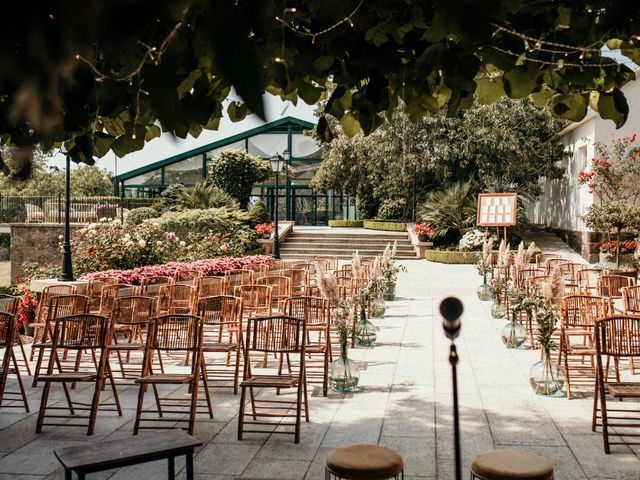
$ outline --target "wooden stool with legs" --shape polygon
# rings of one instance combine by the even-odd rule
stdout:
[[[108,360],[108,349],[110,330],[108,317],[94,314],[80,314],[56,318],[52,341],[52,346],[46,374],[41,377],[44,382],[36,429],[36,433],[40,433],[45,425],[56,426],[81,426],[81,425],[60,421],[64,418],[81,419],[88,419],[88,436],[94,432],[96,417],[100,406],[100,396],[108,378],[114,397],[114,403],[101,406],[115,406],[118,415],[122,416],[118,394]],[[94,384],[92,402],[88,404],[71,400],[68,384],[74,384],[80,382]],[[77,362],[72,370],[65,370],[60,360],[61,354],[65,349],[78,352],[79,356],[85,351],[91,352],[91,361],[83,365]],[[48,406],[48,400],[52,383],[61,383],[64,390],[67,406]],[[60,411],[69,409],[69,415],[47,414],[48,410]],[[88,416],[76,416],[77,410],[90,412]],[[53,419],[51,423],[46,423],[46,419]]]
[[[302,411],[304,410],[305,420],[309,422],[308,401],[305,373],[306,326],[303,319],[279,315],[275,316],[249,318],[247,324],[243,379],[241,383],[241,395],[238,419],[238,439],[242,440],[245,433],[283,434],[293,434],[295,443],[299,443]],[[250,359],[252,353],[275,354],[279,357],[288,355],[291,368],[287,373],[280,373],[272,368],[253,368]],[[282,390],[294,389],[295,400],[284,400]],[[275,389],[278,394],[276,397],[265,398],[267,389]],[[249,413],[246,412],[247,393],[249,393]],[[261,389],[261,399],[256,394],[255,389]],[[278,421],[267,421],[276,417]]]
[[[470,475],[471,480],[477,479],[482,480],[554,480],[554,466],[541,456],[520,450],[504,449],[498,449],[485,452],[478,455],[472,460]]]
[[[30,411],[23,383],[13,348],[14,347],[17,331],[14,314],[4,312],[0,312],[0,348],[4,348],[0,370],[0,408],[2,407],[2,403],[5,399],[13,402],[4,407],[17,407],[19,406],[15,400],[21,400],[26,412]],[[8,377],[11,374],[15,374],[20,392],[6,391]]]
[[[195,418],[200,404],[198,398],[201,379],[204,391],[206,408],[209,417],[214,418],[207,380],[202,367],[202,341],[203,323],[200,317],[188,314],[168,314],[153,318],[149,322],[143,365],[143,375],[134,381],[139,385],[138,399],[134,429],[134,435],[138,434],[143,422],[171,422],[166,428],[174,428],[173,424],[183,420],[184,415],[188,415],[188,434],[194,434]],[[177,354],[182,357],[188,355],[192,358],[188,366],[183,368],[183,372],[167,373],[155,373],[153,367],[153,357],[161,352],[167,354]],[[160,397],[157,386],[182,385],[187,389],[187,398],[175,397]],[[143,408],[144,396],[149,386],[153,387],[157,410]],[[144,417],[143,414],[152,413],[158,416],[154,418]],[[162,428],[155,426],[148,428]]]

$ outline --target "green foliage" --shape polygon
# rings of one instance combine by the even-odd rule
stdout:
[[[146,220],[156,218],[159,216],[158,210],[151,207],[139,207],[141,208],[136,208],[130,211],[126,218],[126,222],[135,225],[139,225]]]
[[[10,248],[10,234],[8,233],[0,233],[0,248]]]
[[[3,158],[8,167],[9,176],[0,175],[0,192],[4,195],[53,196],[65,193],[65,172],[56,168],[50,168],[46,164],[50,157],[39,150],[35,152],[28,178],[24,181],[15,177],[19,175],[18,164],[13,157],[11,150],[4,148],[0,150],[0,158]],[[113,179],[111,174],[106,170],[93,166],[85,166],[71,169],[71,195],[76,196],[113,196]]]
[[[476,207],[475,186],[471,181],[462,183],[456,183],[444,190],[429,192],[425,202],[418,207],[418,216],[422,222],[429,224],[433,227],[432,238],[437,239],[448,237],[456,244],[464,234],[466,230],[475,224]]]
[[[224,150],[216,155],[211,161],[208,167],[208,179],[212,184],[221,188],[237,199],[241,207],[246,207],[248,203],[254,183],[260,182],[267,179],[273,174],[269,163],[255,156],[241,150]]]
[[[361,130],[368,134],[381,124],[380,112],[390,112],[402,97],[411,118],[418,119],[445,106],[451,116],[473,104],[474,93],[487,102],[506,95],[516,98],[534,94],[541,105],[548,104],[556,115],[579,121],[590,106],[620,127],[630,111],[620,87],[636,78],[631,68],[608,57],[605,45],[640,63],[640,52],[634,35],[640,12],[637,3],[621,0],[585,2],[519,2],[463,2],[370,0],[362,4],[316,0],[297,3],[295,12],[278,2],[222,2],[171,0],[142,1],[128,4],[124,22],[120,4],[88,0],[80,10],[74,2],[62,2],[53,14],[48,2],[18,4],[4,48],[0,53],[3,69],[0,75],[0,118],[4,119],[0,133],[4,143],[22,146],[24,162],[28,162],[29,146],[41,142],[46,150],[65,139],[75,161],[91,163],[111,150],[121,157],[141,147],[164,131],[182,138],[218,127],[224,113],[234,122],[251,113],[264,117],[262,94],[266,91],[286,100],[314,103],[333,86],[324,110],[339,119],[343,130],[351,137]],[[319,133],[326,138],[332,136],[328,122],[320,122]],[[232,86],[241,99],[224,105]],[[535,37],[523,42],[522,34]]]
[[[347,228],[363,228],[363,220],[329,220],[328,225],[329,227],[340,228],[346,227]]]
[[[177,205],[177,210],[215,208],[224,207],[233,209],[238,207],[238,202],[228,193],[221,188],[210,184],[206,181],[200,181],[194,187],[188,188],[180,192]]]
[[[236,224],[251,225],[251,218],[247,212],[221,207],[222,208],[199,209],[195,209],[178,212],[169,212],[165,213],[160,217],[155,222],[161,230],[168,232],[173,232],[181,238],[186,238],[189,233],[205,234],[210,232],[217,233],[222,233],[230,231]]]
[[[366,229],[375,230],[390,231],[405,232],[407,227],[406,223],[399,222],[383,221],[363,220],[363,227]]]
[[[381,202],[376,218],[382,220],[400,220],[404,218],[406,209],[406,201],[403,199],[387,199]]]
[[[164,189],[161,193],[162,203],[162,212],[172,211],[176,210],[180,202],[182,196],[186,189],[185,185],[179,184],[171,184]]]
[[[22,264],[22,268],[26,276],[31,280],[44,279],[59,278],[61,274],[61,269],[60,264],[39,264],[35,262],[26,262]],[[16,292],[11,292],[12,295]]]
[[[457,251],[427,249],[424,253],[424,258],[427,260],[438,263],[451,264],[477,264],[478,256],[477,252]]]
[[[265,203],[260,199],[253,204],[249,211],[249,214],[251,218],[251,225],[255,226],[256,225],[266,223],[270,223],[271,219],[269,214]]]

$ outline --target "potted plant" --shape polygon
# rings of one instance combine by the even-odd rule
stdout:
[[[529,374],[530,384],[536,394],[548,396],[556,394],[561,391],[564,385],[564,373],[552,359],[552,349],[554,345],[552,336],[556,329],[557,322],[556,313],[560,308],[564,292],[564,280],[560,270],[557,266],[552,273],[550,278],[543,286],[544,304],[539,307],[535,313],[538,326],[538,342],[542,350],[542,359],[531,367]]]
[[[422,224],[418,223],[413,226],[412,230],[414,234],[418,237],[418,242],[427,242],[431,236],[433,232],[433,227],[427,224]]]
[[[609,238],[614,234],[616,242],[610,245],[615,251],[603,252],[609,255],[609,261],[615,265],[615,270],[620,270],[621,264],[621,236],[622,232],[635,233],[640,232],[640,207],[636,206],[636,202],[640,197],[640,163],[638,159],[640,155],[640,146],[636,145],[636,135],[613,140],[611,145],[607,146],[599,142],[595,143],[595,155],[590,169],[579,173],[578,181],[579,185],[588,187],[590,193],[594,195],[594,203],[589,208],[583,219],[587,227]],[[605,242],[604,249],[608,247]]]
[[[493,256],[492,250],[494,241],[494,237],[491,237],[485,234],[482,246],[482,251],[479,252],[478,259],[477,270],[483,277],[483,283],[477,290],[477,296],[482,301],[489,301],[492,297],[491,290],[487,282],[487,274],[491,271]]]
[[[388,243],[382,255],[380,264],[381,270],[381,274],[384,280],[384,284],[382,286],[382,296],[385,301],[392,301],[395,297],[395,289],[397,280],[397,276],[400,271],[407,271],[404,266],[396,264],[393,259],[395,255],[398,243],[394,242],[393,247]]]
[[[273,223],[263,223],[255,226],[255,230],[257,235],[262,238],[266,239],[270,238],[274,228]]]
[[[490,289],[492,297],[494,302],[491,308],[491,314],[494,319],[500,319],[505,317],[506,311],[504,304],[502,302],[502,294],[504,289],[506,285],[506,280],[501,277],[497,277],[492,279],[490,283]]]
[[[502,328],[501,333],[502,340],[507,348],[518,348],[523,345],[526,339],[526,329],[517,321],[518,315],[522,312],[526,311],[526,302],[527,296],[524,290],[516,288],[509,290],[508,294],[512,309],[511,320]]]

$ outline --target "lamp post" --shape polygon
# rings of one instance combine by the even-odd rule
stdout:
[[[270,165],[275,175],[275,194],[274,217],[274,230],[273,257],[280,260],[280,247],[278,225],[278,208],[279,186],[279,172],[283,169],[286,162],[289,158],[290,154],[286,149],[283,153],[284,157],[278,154],[273,155],[270,160]]]
[[[66,160],[65,183],[65,212],[64,225],[63,248],[62,266],[59,281],[73,281],[74,279],[73,275],[72,260],[70,241],[70,157],[69,153],[63,144],[60,151],[65,154]]]

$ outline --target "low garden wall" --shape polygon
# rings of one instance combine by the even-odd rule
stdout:
[[[40,264],[45,264],[60,263],[62,255],[59,248],[60,239],[59,238],[64,232],[64,225],[60,224],[44,223],[21,223],[17,224],[11,224],[10,258],[11,268],[11,280],[14,284],[17,278],[24,275],[23,264],[26,262],[36,262]],[[83,228],[84,224],[72,224],[71,229]]]

